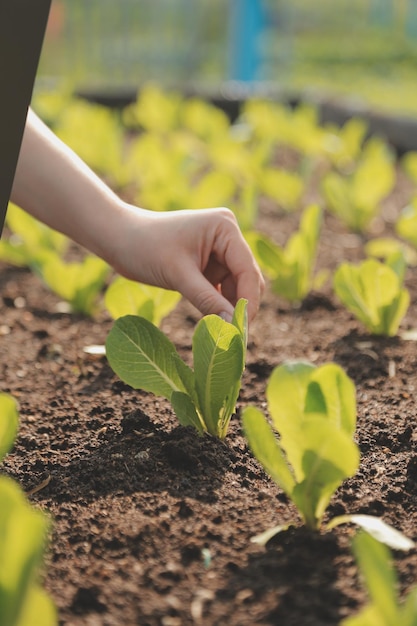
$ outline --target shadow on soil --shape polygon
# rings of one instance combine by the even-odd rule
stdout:
[[[337,562],[343,552],[338,543],[337,536],[331,533],[323,534],[312,532],[303,527],[293,527],[278,535],[267,544],[264,552],[250,556],[247,565],[244,569],[236,568],[226,586],[222,600],[226,601],[242,592],[242,588],[248,588],[252,593],[247,592],[249,606],[252,600],[257,606],[264,596],[270,606],[271,593],[276,596],[276,606],[256,622],[264,624],[285,624],[285,626],[297,626],[338,625],[346,611],[342,609],[353,601],[339,589],[337,583]]]

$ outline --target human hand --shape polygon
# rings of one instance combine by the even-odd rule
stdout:
[[[230,210],[223,208],[161,212],[146,211],[126,204],[121,219],[122,226],[112,264],[119,273],[130,279],[178,291],[204,315],[214,312],[230,322],[237,299],[244,298],[248,300],[248,317],[251,322],[257,313],[264,286],[264,281],[260,270],[240,230],[235,217]]]

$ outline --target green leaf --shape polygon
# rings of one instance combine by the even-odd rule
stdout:
[[[246,299],[240,298],[235,307],[233,316],[232,323],[239,331],[241,335],[243,345],[246,351],[247,341],[248,329],[247,306],[248,302]]]
[[[254,455],[274,481],[291,498],[295,485],[295,481],[281,448],[273,432],[266,419],[260,411],[254,407],[245,407],[242,412],[242,420],[244,431],[249,443],[251,449]]]
[[[185,426],[193,426],[201,435],[205,429],[191,397],[187,393],[179,391],[174,391],[171,396],[171,403],[175,413],[180,423]]]
[[[352,436],[356,428],[356,418],[357,414],[356,405],[356,392],[354,383],[345,373],[341,367],[333,363],[329,363],[321,366],[311,373],[310,381],[307,388],[305,404],[305,413],[318,412],[323,413],[339,427]]]
[[[2,626],[28,626],[38,621],[39,613],[33,621],[22,622],[24,614],[34,617],[36,608],[46,604],[40,599],[36,584],[38,572],[44,550],[46,534],[48,523],[44,515],[30,506],[20,488],[10,478],[0,477],[0,622]],[[45,624],[56,623],[49,619],[52,614],[48,608],[45,619]]]
[[[245,366],[245,362],[247,341],[248,329],[247,306],[247,300],[240,298],[235,307],[233,316],[232,323],[238,330],[240,334],[243,348],[242,355],[242,374]],[[219,434],[220,438],[224,438],[226,436],[228,427],[231,417],[235,410],[236,402],[239,395],[241,383],[241,376],[236,381],[230,392],[221,412],[221,415],[219,425]]]
[[[306,391],[312,373],[315,369],[315,366],[308,362],[302,361],[288,361],[274,369],[267,384],[266,395],[269,409],[274,426],[280,434],[282,438],[289,437],[298,429],[304,414],[305,407]]]
[[[30,626],[37,623],[39,616],[42,616],[42,626],[56,626],[58,623],[58,618],[56,609],[51,599],[47,594],[40,586],[33,584],[29,589],[25,600],[21,608],[21,613],[16,626]]]
[[[128,315],[116,320],[107,337],[106,344],[106,354],[110,365],[115,373],[125,382],[136,389],[142,389],[170,399],[173,391],[186,391],[179,371],[179,363],[182,363],[182,369],[187,369],[186,364],[173,358],[175,347],[165,335],[149,321],[140,317]]]
[[[332,171],[324,177],[322,184],[323,192],[330,210],[340,217],[345,224],[357,232],[363,232],[368,226],[372,220],[379,212],[381,200],[389,194],[395,182],[395,168],[390,154],[385,144],[378,139],[371,138],[367,143],[362,152],[354,170],[350,176],[344,177]]]
[[[244,350],[241,333],[236,326],[223,320],[218,315],[209,315],[202,318],[197,325],[192,342],[195,382],[195,386],[198,399],[198,409],[203,418],[209,433],[218,436],[222,425],[230,418],[222,409],[226,406],[234,406],[237,399],[236,390],[244,369]]]
[[[359,451],[357,446],[349,435],[342,430],[333,422],[322,417],[311,417],[304,420],[296,437],[287,442],[285,449],[288,458],[294,467],[301,467],[292,498],[302,514],[308,527],[317,528],[334,492],[346,478],[353,476],[359,467]]]
[[[384,619],[377,607],[373,605],[365,607],[358,615],[346,618],[341,622],[340,626],[389,626]],[[399,622],[396,626],[400,626]]]
[[[304,191],[305,183],[299,174],[286,170],[275,167],[271,167],[263,170],[260,176],[259,184],[263,193],[277,202],[284,210],[291,211],[296,209],[300,202]]]
[[[258,233],[247,233],[246,238],[260,266],[272,281],[272,287],[274,292],[292,302],[299,302],[307,295],[313,284],[313,272],[322,219],[322,211],[318,205],[311,205],[305,209],[301,218],[299,230],[291,235],[285,247],[281,248],[266,236]]]
[[[415,267],[417,264],[417,251],[411,246],[392,237],[382,237],[369,240],[365,245],[365,251],[368,256],[387,261],[387,264],[392,267],[399,277],[400,281],[403,282],[405,270],[407,266]],[[391,262],[395,258],[395,265]],[[401,255],[403,262],[399,257]]]
[[[109,266],[102,259],[88,254],[81,262],[65,263],[58,254],[51,252],[43,257],[39,270],[40,275],[47,285],[59,296],[71,304],[72,310],[89,315],[93,314],[95,302],[109,272]]]
[[[2,392],[0,395],[0,462],[10,450],[17,434],[19,420],[17,404],[13,397]]]
[[[382,544],[366,533],[358,533],[353,540],[353,550],[361,573],[363,577],[372,603],[378,610],[387,625],[394,626],[399,626],[398,615],[397,578],[391,562],[389,550]]]
[[[271,278],[276,276],[277,271],[277,267],[280,267],[282,260],[283,252],[279,247],[275,245],[273,241],[263,234],[252,231],[245,233],[246,240],[247,240],[255,257],[263,271]]]
[[[336,294],[344,305],[373,333],[394,336],[408,307],[409,297],[407,290],[403,289],[400,281],[395,271],[387,265],[374,259],[368,259],[356,266],[346,262],[341,264],[336,271],[334,277],[334,287]]]
[[[417,626],[417,588],[414,587],[410,592],[407,597],[403,605],[400,609],[400,616],[399,623],[403,626]]]
[[[28,256],[28,262],[30,259],[30,254],[38,250],[49,250],[62,253],[66,250],[69,240],[66,236],[50,228],[40,221],[33,217],[28,213],[14,204],[10,202],[7,209],[6,220],[8,226],[15,236],[12,240],[16,238],[23,244]]]
[[[372,535],[367,530],[359,532],[353,539],[353,549],[358,566],[370,598],[371,603],[356,616],[344,620],[341,626],[417,626],[417,589],[412,589],[402,606],[399,601],[397,576],[393,566],[393,562],[388,548],[380,542],[374,532],[377,527],[380,534],[379,518],[372,518],[376,520],[371,523],[366,522],[363,527],[369,525]],[[385,541],[385,532],[402,535],[382,522],[382,540]],[[397,536],[392,546],[396,548]],[[351,516],[365,518],[370,516]]]
[[[405,207],[402,211],[395,225],[396,231],[399,236],[408,241],[417,249],[417,200],[415,197],[411,204]]]
[[[159,326],[163,318],[169,314],[175,307],[180,300],[181,296],[178,292],[167,290],[157,287],[147,285],[132,281],[120,276],[115,279],[106,290],[104,302],[106,307],[113,319],[115,319],[129,314],[144,317],[158,326]]]
[[[326,364],[317,368],[308,362],[294,361],[284,363],[273,371],[267,386],[266,393],[269,413],[280,438],[279,445],[257,412],[250,412],[244,422],[248,421],[248,439],[255,455],[277,483],[286,491],[296,505],[307,526],[314,529],[318,528],[327,506],[334,492],[346,478],[354,475],[359,465],[359,450],[352,438],[356,422],[355,386],[342,369],[334,364]],[[274,467],[273,460],[276,456],[278,465]],[[263,451],[263,439],[268,451]]]

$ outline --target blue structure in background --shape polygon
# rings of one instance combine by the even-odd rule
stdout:
[[[267,22],[266,12],[262,0],[230,0],[229,29],[229,80],[252,82],[260,79],[260,70],[262,63],[262,38]]]

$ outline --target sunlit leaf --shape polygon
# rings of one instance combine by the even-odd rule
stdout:
[[[0,462],[10,450],[12,446],[17,433],[18,425],[19,421],[17,404],[14,398],[8,394],[2,393],[0,395]]]

